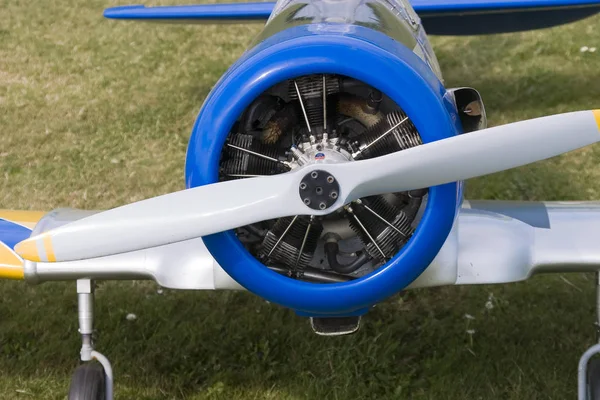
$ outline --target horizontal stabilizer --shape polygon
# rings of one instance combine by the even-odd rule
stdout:
[[[443,35],[461,35],[511,32],[543,28],[575,21],[596,14],[600,9],[600,0],[412,0],[411,4],[419,15],[428,33]],[[114,19],[171,22],[210,23],[252,21],[266,21],[274,9],[275,2],[253,2],[248,3],[214,4],[148,7],[141,5],[125,6],[109,8],[104,11],[104,17]]]

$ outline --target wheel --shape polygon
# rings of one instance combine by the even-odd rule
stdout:
[[[69,390],[68,400],[105,400],[105,375],[102,366],[96,363],[87,363],[79,366],[73,374]]]
[[[589,400],[600,400],[600,358],[595,358],[589,361],[587,372],[588,389],[589,395]]]

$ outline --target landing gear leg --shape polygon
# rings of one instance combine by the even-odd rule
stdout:
[[[600,400],[600,358],[591,359],[595,355],[600,354],[600,343],[591,346],[580,358],[578,369],[578,400]],[[600,272],[598,272],[595,277],[596,283],[596,341],[600,342]]]
[[[94,306],[94,282],[89,279],[82,279],[77,281],[78,305],[79,331],[82,338],[82,345],[80,353],[82,364],[76,369],[72,377],[69,391],[68,400],[113,400],[113,377],[111,364],[106,357],[94,350],[92,338],[93,328]],[[98,363],[92,362],[95,359]]]

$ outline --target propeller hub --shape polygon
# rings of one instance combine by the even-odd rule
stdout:
[[[315,164],[325,164],[343,162],[353,161],[351,154],[344,146],[340,146],[339,138],[328,138],[327,134],[324,134],[322,139],[318,139],[311,137],[309,141],[292,146],[290,151],[292,155],[292,160],[289,164],[290,168],[293,169],[306,165]]]
[[[347,162],[352,160],[351,156],[345,149],[338,147],[340,146],[331,145],[331,148],[323,146],[313,146],[305,151],[304,153],[309,160],[309,164],[322,164],[342,162]]]
[[[333,175],[323,170],[313,170],[305,175],[302,179],[299,185],[299,194],[301,199],[306,206],[315,210],[325,210],[331,207],[337,200],[339,196],[340,187],[338,182]]]

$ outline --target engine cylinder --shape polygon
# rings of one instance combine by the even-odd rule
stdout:
[[[266,261],[274,261],[280,264],[288,265],[289,274],[295,274],[302,273],[303,268],[309,264],[317,247],[319,238],[323,230],[322,225],[314,223],[310,217],[302,216],[300,217],[286,217],[279,219],[271,229],[267,232],[264,238],[262,250],[260,253],[260,258]]]
[[[362,239],[366,245],[366,249],[373,258],[381,261],[385,261],[391,258],[410,237],[413,231],[411,226],[411,222],[404,211],[399,210],[382,196],[374,196],[363,199],[352,206],[351,213],[350,224],[352,228]]]
[[[357,159],[370,158],[392,153],[422,144],[422,141],[412,121],[401,111],[394,111],[383,118],[366,132],[362,143],[358,142],[355,146],[357,147]]]
[[[235,134],[230,136],[230,139],[226,145],[226,153],[222,165],[225,176],[229,179],[235,179],[265,175],[272,175],[285,171],[277,161],[277,148],[268,144],[262,143],[254,139],[253,135],[243,134]],[[258,157],[254,154],[260,154],[267,157]]]

